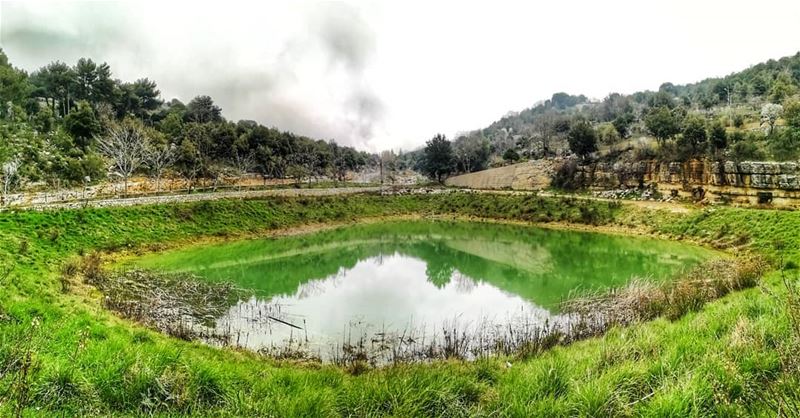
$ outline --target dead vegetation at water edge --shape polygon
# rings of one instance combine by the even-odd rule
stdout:
[[[753,256],[710,260],[680,274],[672,280],[663,283],[635,280],[626,286],[608,291],[572,295],[563,303],[562,312],[556,321],[541,322],[529,316],[521,316],[503,323],[488,321],[477,324],[460,324],[456,321],[445,322],[435,334],[426,336],[418,330],[405,330],[400,333],[349,333],[339,345],[332,347],[331,361],[357,374],[369,367],[384,365],[452,359],[469,360],[498,355],[519,359],[534,357],[556,346],[563,346],[585,339],[603,335],[613,327],[628,326],[662,317],[675,320],[690,312],[699,310],[707,303],[733,292],[756,286],[769,266],[763,259]]]
[[[450,359],[469,360],[499,355],[520,359],[532,357],[554,347],[601,335],[616,326],[626,326],[662,317],[674,320],[689,312],[699,310],[706,303],[735,291],[755,286],[767,268],[767,263],[755,256],[710,260],[666,282],[660,284],[636,279],[624,287],[600,293],[586,293],[575,295],[563,303],[559,320],[544,322],[535,318],[522,316],[502,323],[489,321],[477,324],[466,324],[455,321],[444,322],[433,334],[427,334],[421,329],[409,329],[396,332],[369,332],[364,328],[353,327],[339,342],[329,345],[326,355],[322,356],[319,348],[313,350],[302,337],[285,346],[262,348],[258,354],[279,360],[320,362],[322,358],[354,374],[376,367],[415,362],[425,362]],[[220,346],[243,347],[240,333],[233,329],[215,329],[214,323],[247,295],[247,291],[224,282],[216,283],[203,280],[191,275],[164,274],[146,270],[110,272],[101,268],[102,260],[98,254],[90,254],[61,269],[68,282],[77,275],[103,292],[103,305],[125,318],[136,321],[172,336],[187,340],[200,340]]]
[[[598,316],[611,325],[626,325],[649,320],[662,316],[674,320],[689,312],[698,310],[706,303],[724,296],[732,292],[755,286],[761,277],[768,269],[768,264],[761,258],[753,256],[745,256],[733,259],[716,259],[701,264],[680,275],[675,279],[661,283],[643,280],[633,280],[626,286],[605,292],[574,295],[562,304],[566,312],[584,317]]]
[[[148,270],[136,269],[125,271],[108,271],[102,267],[102,257],[97,253],[90,253],[79,260],[66,263],[61,270],[62,290],[69,289],[74,277],[80,274],[86,284],[92,285],[103,293],[102,305],[123,317],[146,325],[172,336],[187,340],[220,338],[224,340],[227,336],[209,332],[210,326],[232,306],[249,293],[227,282],[209,282],[190,274],[167,274]]]

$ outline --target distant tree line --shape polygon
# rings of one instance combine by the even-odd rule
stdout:
[[[115,79],[109,66],[82,57],[75,65],[53,62],[29,74],[12,66],[0,49],[0,163],[4,195],[25,182],[44,183],[53,187],[94,183],[110,176],[127,184],[131,175],[144,174],[153,177],[160,188],[161,179],[168,173],[181,177],[192,183],[257,172],[264,178],[293,178],[299,180],[323,176],[344,181],[346,173],[377,162],[378,157],[329,141],[317,140],[272,128],[248,120],[226,121],[219,106],[209,96],[199,95],[185,104],[175,98],[165,103],[155,82],[145,78],[128,83]]]

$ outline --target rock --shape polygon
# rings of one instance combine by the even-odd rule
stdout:
[[[793,162],[783,162],[779,164],[780,168],[780,170],[779,170],[781,174],[797,174],[798,168],[798,164]]]
[[[792,174],[783,174],[778,176],[778,187],[782,189],[792,190],[796,190],[800,189],[800,176]]]

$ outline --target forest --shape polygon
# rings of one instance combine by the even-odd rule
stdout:
[[[179,177],[191,185],[199,182],[256,173],[265,178],[292,178],[298,180],[323,177],[344,180],[347,173],[375,162],[375,156],[329,141],[314,139],[262,125],[251,120],[229,121],[223,115],[222,110],[210,96],[198,95],[185,104],[178,99],[164,100],[155,81],[145,78],[128,83],[114,78],[110,65],[82,57],[73,65],[55,61],[29,74],[13,66],[0,49],[0,159],[3,195],[24,187],[54,188],[93,184],[107,179],[124,182],[126,193],[129,178],[134,175],[146,175],[158,181],[167,174]]]

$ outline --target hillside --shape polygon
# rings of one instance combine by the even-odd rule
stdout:
[[[342,181],[354,171],[376,164],[376,156],[330,141],[306,137],[248,120],[230,121],[210,96],[200,94],[185,104],[178,99],[164,100],[155,81],[145,78],[129,82],[115,79],[109,65],[81,57],[73,66],[56,60],[30,74],[13,66],[0,48],[0,134],[0,159],[3,200],[10,193],[27,189],[59,189],[72,186],[86,187],[107,180],[124,182],[126,195],[131,176],[140,175],[152,177],[155,191],[159,191],[165,178],[177,179],[193,188],[197,185],[216,184],[231,178],[237,179],[247,174],[258,174],[263,180],[292,178],[298,182],[308,179],[329,178]]]
[[[583,95],[572,95],[561,92],[522,111],[510,113],[485,128],[459,136],[452,141],[456,172],[471,172],[524,159],[560,156],[576,153],[615,161],[636,161],[641,160],[684,161],[694,158],[744,160],[749,159],[785,161],[800,157],[800,106],[797,101],[800,82],[800,53],[792,56],[757,64],[747,69],[719,78],[709,78],[693,84],[677,85],[665,82],[655,91],[644,91],[628,94],[611,93],[602,100],[594,101]],[[406,165],[417,165],[423,154],[416,152],[404,155]]]

